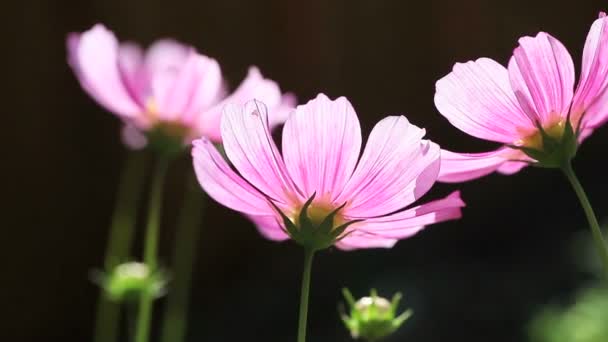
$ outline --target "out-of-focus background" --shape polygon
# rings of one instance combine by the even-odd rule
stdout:
[[[578,70],[585,37],[598,12],[608,8],[599,1],[523,0],[499,1],[472,0],[386,1],[194,1],[95,0],[91,1],[21,1],[3,15],[5,30],[3,81],[8,87],[3,93],[5,152],[2,163],[2,297],[4,341],[90,341],[98,289],[89,279],[90,270],[101,267],[114,196],[126,152],[119,139],[119,122],[83,92],[67,65],[64,39],[69,31],[82,31],[101,21],[121,38],[149,43],[160,37],[174,37],[217,59],[232,87],[239,83],[250,65],[258,65],[264,74],[306,101],[321,91],[333,97],[346,95],[358,111],[365,137],[375,122],[390,114],[405,114],[410,121],[427,129],[427,135],[445,147],[465,151],[482,151],[496,147],[461,133],[438,114],[433,104],[434,82],[451,70],[453,63],[485,56],[506,64],[519,37],[546,31],[559,38],[571,52]],[[413,308],[415,314],[390,341],[527,341],[529,321],[548,303],[569,303],[578,290],[592,284],[593,277],[579,262],[590,247],[572,242],[587,234],[586,220],[571,189],[558,171],[530,168],[512,177],[494,175],[462,185],[437,185],[427,200],[459,188],[468,205],[461,221],[434,226],[389,250],[342,251],[330,250],[319,253],[314,265],[309,326],[309,341],[350,341],[337,313],[341,287],[348,286],[356,296],[365,295],[372,286],[387,297],[397,291],[404,292],[404,307]],[[195,270],[188,341],[287,341],[295,339],[302,256],[302,250],[293,244],[265,241],[246,219],[210,201],[205,214]],[[582,147],[574,164],[599,215],[608,215],[606,170],[608,127],[598,130]],[[169,265],[176,211],[180,205],[183,169],[190,166],[187,158],[170,171],[162,231],[162,260]]]

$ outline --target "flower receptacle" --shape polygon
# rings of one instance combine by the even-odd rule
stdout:
[[[166,122],[161,122],[156,125],[146,133],[146,137],[149,142],[149,147],[156,152],[169,157],[175,156],[185,150],[186,146],[185,142],[189,134],[188,128],[180,123]]]
[[[285,231],[292,239],[305,248],[312,251],[317,251],[331,247],[334,243],[344,237],[347,227],[361,220],[353,220],[344,222],[339,213],[344,207],[346,203],[330,211],[328,209],[326,214],[320,214],[321,210],[313,208],[311,205],[316,197],[314,193],[303,205],[298,215],[293,220],[286,215],[270,199],[268,200],[281,217],[284,225]]]
[[[579,131],[575,130],[569,120],[565,120],[552,127],[545,129],[539,126],[539,131],[532,137],[528,139],[532,144],[525,143],[520,146],[511,146],[520,150],[538,162],[533,165],[546,168],[560,168],[571,161],[575,157],[578,146],[578,139]]]

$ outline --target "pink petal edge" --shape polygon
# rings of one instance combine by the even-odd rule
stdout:
[[[497,150],[483,153],[458,153],[445,150],[441,150],[441,169],[437,181],[449,183],[454,183],[467,181],[482,177],[496,171],[506,174],[512,174],[517,172],[529,164],[513,160],[531,160],[521,152],[504,147]]]

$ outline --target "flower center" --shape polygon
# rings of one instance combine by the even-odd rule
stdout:
[[[325,200],[315,201],[315,194],[313,194],[305,203],[286,214],[271,201],[269,202],[281,217],[285,231],[292,239],[309,250],[314,251],[324,249],[330,247],[345,234],[346,229],[351,225],[362,220],[352,220],[348,221],[340,212],[346,203],[337,207]]]
[[[543,136],[541,132],[537,130],[536,132],[516,141],[515,144],[517,146],[521,146],[538,150],[544,150]],[[561,139],[564,133],[565,127],[565,121],[563,119],[553,124],[549,125],[543,128],[545,132],[548,136],[557,140]]]
[[[322,223],[325,218],[332,212],[336,209],[332,204],[325,202],[313,202],[308,208],[307,213],[309,218],[314,225],[318,225]],[[343,216],[337,213],[334,218],[332,223],[332,227],[336,227],[346,222]],[[303,209],[301,205],[297,212],[297,216],[294,218],[294,222],[297,222],[297,218],[300,214]]]
[[[150,127],[146,130],[146,134],[153,148],[169,155],[178,153],[182,150],[187,140],[193,136],[192,129],[186,124],[179,120],[169,120],[162,118],[159,114],[158,106],[153,98],[149,98],[145,104],[145,111],[143,114],[146,118]]]
[[[168,137],[183,139],[187,137],[190,133],[190,128],[183,123],[177,120],[164,120],[160,117],[159,113],[158,106],[154,98],[148,98],[145,104],[145,111],[144,115],[147,117],[151,124],[151,131],[155,131],[156,133],[160,133]]]

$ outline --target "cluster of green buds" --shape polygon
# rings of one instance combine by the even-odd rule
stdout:
[[[393,297],[391,301],[377,295],[376,290],[372,289],[370,296],[363,297],[356,301],[349,290],[345,288],[343,292],[344,297],[350,308],[350,316],[342,313],[342,320],[354,339],[363,339],[367,341],[377,341],[395,332],[412,314],[412,310],[407,310],[397,316],[397,311],[399,303],[402,297],[400,293],[396,293]]]
[[[100,284],[109,299],[116,302],[127,301],[134,301],[140,299],[142,294],[146,293],[154,298],[164,295],[166,287],[167,279],[164,272],[160,270],[152,271],[146,264],[138,262],[126,262],[116,266],[107,273],[101,273],[93,279]]]

